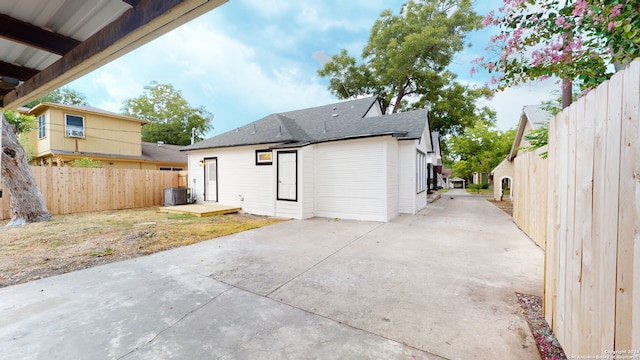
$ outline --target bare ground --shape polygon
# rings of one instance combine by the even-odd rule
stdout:
[[[283,220],[244,214],[235,214],[202,218],[189,215],[181,215],[161,213],[155,208],[136,209],[53,216],[51,221],[15,227],[0,227],[0,287],[7,286],[140,256],[272,224]],[[9,221],[1,221],[0,226],[4,225]]]
[[[511,216],[513,216],[513,205],[512,201],[508,200],[501,201],[497,201],[493,199],[486,199],[490,202],[495,206],[502,210]]]

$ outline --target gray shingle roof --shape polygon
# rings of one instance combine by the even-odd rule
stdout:
[[[528,105],[523,107],[523,113],[531,124],[534,129],[536,128],[538,123],[548,123],[550,119],[553,115],[548,111],[544,109],[541,105]]]
[[[527,124],[530,124],[532,129],[536,129],[540,123],[548,123],[553,116],[551,112],[543,109],[541,105],[528,105],[523,107],[513,144],[509,153],[507,156],[507,160],[511,161],[516,157],[521,143],[522,138],[526,135],[524,132]]]
[[[186,164],[188,160],[187,154],[181,151],[182,146],[178,145],[165,144],[159,145],[157,143],[143,142],[141,144],[141,156],[99,153],[93,152],[87,152],[77,153],[73,151],[52,149],[51,152],[55,155],[80,155],[88,157],[93,157],[121,159],[148,161],[162,163],[160,162],[173,163],[182,163]]]
[[[179,150],[183,147],[179,145],[164,144],[158,145],[157,143],[143,142],[141,144],[142,157],[145,160],[157,162],[187,163],[188,158],[185,153]]]
[[[236,129],[185,147],[183,150],[190,150],[268,144],[274,148],[303,146],[314,143],[386,135],[393,135],[402,139],[418,139],[423,133],[427,119],[428,111],[424,109],[389,115],[365,117],[373,106],[377,106],[377,97],[370,97],[305,109],[292,111],[271,115]]]

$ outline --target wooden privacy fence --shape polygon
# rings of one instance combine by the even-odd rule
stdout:
[[[515,176],[519,178],[521,202],[514,201],[514,219],[529,236],[539,241],[546,241],[544,305],[545,316],[568,356],[605,357],[615,350],[619,355],[640,357],[640,343],[640,58],[610,80],[602,84],[551,120],[549,128],[548,161],[524,156]],[[546,201],[546,206],[540,209],[534,199]],[[540,190],[546,188],[546,195]]]
[[[547,190],[548,160],[540,157],[541,152],[547,151],[547,146],[533,151],[519,151],[514,161],[514,172],[515,174],[512,185],[513,217],[517,225],[539,246],[544,249],[547,235]]]
[[[30,168],[42,193],[51,215],[98,211],[157,206],[162,205],[163,188],[187,187],[186,172],[122,169],[103,169],[60,167],[43,167],[38,166]],[[11,217],[10,199],[7,192],[4,188],[3,196],[0,200],[0,219],[7,219]]]

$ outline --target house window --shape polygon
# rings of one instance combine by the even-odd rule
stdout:
[[[256,165],[272,165],[272,151],[270,150],[257,150],[255,151],[256,157]]]
[[[417,194],[426,191],[427,180],[426,182],[427,177],[426,154],[418,150],[416,158],[416,176],[417,174],[416,183],[416,190]]]
[[[84,117],[80,116],[65,114],[65,133],[67,137],[72,137],[83,138],[85,137],[84,128]]]
[[[164,171],[182,171],[183,169],[184,168],[172,167],[160,167],[159,170]]]
[[[45,114],[43,114],[38,117],[38,130],[39,138],[41,139],[45,137],[46,135],[46,118]]]

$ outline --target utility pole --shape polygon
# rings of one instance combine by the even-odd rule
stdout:
[[[194,144],[195,140],[195,130],[197,130],[193,127],[191,130],[191,144]]]

